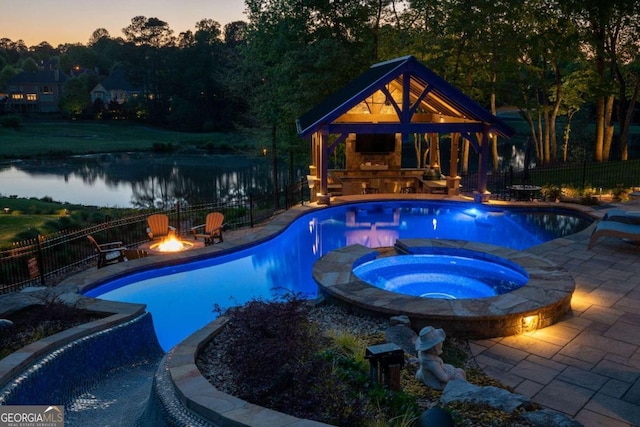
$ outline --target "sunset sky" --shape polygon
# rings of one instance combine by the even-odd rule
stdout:
[[[127,27],[135,16],[144,16],[148,18],[157,18],[166,22],[176,35],[184,31],[195,29],[195,24],[202,19],[212,19],[220,23],[222,28],[229,22],[246,19],[244,12],[244,0],[0,0],[0,38],[7,38],[13,41],[23,40],[27,46],[33,46],[45,41],[55,47],[63,43],[81,43],[86,45],[92,34],[97,28],[106,28],[112,37],[123,37],[122,28]]]

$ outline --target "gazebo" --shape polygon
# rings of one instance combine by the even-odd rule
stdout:
[[[486,200],[490,134],[494,133],[509,139],[515,132],[492,114],[425,66],[411,55],[375,64],[345,87],[333,94],[296,120],[298,134],[304,138],[310,138],[312,147],[312,161],[308,178],[310,187],[315,188],[318,203],[328,203],[332,194],[351,194],[373,192],[413,192],[458,194],[460,183],[457,164],[460,138],[466,139],[478,154],[478,185],[476,190],[482,200]],[[451,152],[448,175],[442,176],[437,161],[436,144],[430,144],[428,158],[421,163],[419,152],[417,156],[418,168],[404,170],[401,166],[402,146],[418,136],[426,141],[434,141],[444,134],[450,134]],[[329,157],[341,143],[345,143],[346,169],[328,171]]]

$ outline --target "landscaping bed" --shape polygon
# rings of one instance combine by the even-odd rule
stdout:
[[[14,325],[0,327],[0,359],[1,359],[29,344],[46,337],[82,324],[106,317],[111,313],[100,313],[74,307],[58,301],[54,301],[29,306],[11,313],[0,316],[0,318],[10,320]]]
[[[219,390],[255,404],[298,417],[334,425],[355,426],[413,426],[424,411],[440,404],[441,391],[429,389],[414,377],[419,365],[416,356],[405,352],[405,362],[401,374],[401,390],[393,391],[371,381],[368,362],[365,358],[365,350],[369,346],[386,342],[385,332],[390,326],[389,320],[354,315],[334,306],[312,307],[302,302],[292,300],[272,303],[253,301],[242,307],[223,312],[229,320],[223,331],[202,348],[195,363],[204,377]],[[487,406],[457,403],[444,407],[457,426],[531,426],[519,417],[519,413],[507,413]],[[508,389],[482,373],[476,366],[466,341],[447,338],[442,358],[447,362],[466,370],[468,382],[480,386],[492,386]]]

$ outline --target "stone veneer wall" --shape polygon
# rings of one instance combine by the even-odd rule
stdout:
[[[396,136],[395,150],[393,153],[379,154],[363,154],[355,152],[355,146],[356,134],[349,134],[349,135],[345,142],[346,144],[346,167],[347,173],[354,172],[359,173],[361,170],[360,166],[367,162],[388,165],[388,170],[399,170],[401,167],[401,153],[402,147],[399,133]]]

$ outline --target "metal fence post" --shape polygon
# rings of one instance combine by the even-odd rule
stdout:
[[[285,200],[285,210],[288,210],[290,206],[289,201],[289,187],[287,186],[286,185],[284,190]],[[276,205],[275,210],[277,210],[277,206]]]
[[[254,225],[253,220],[253,198],[252,193],[249,193],[249,208],[250,222],[250,226],[252,229]]]
[[[585,158],[583,161],[582,181],[581,188],[584,192],[586,180],[586,171],[587,161]]]
[[[181,211],[180,207],[180,203],[178,200],[176,203],[176,210],[177,222],[176,226],[177,234],[179,237],[181,234],[181,225],[180,227],[181,221],[181,214],[180,216]]]
[[[45,287],[45,272],[43,267],[44,267],[42,248],[42,241],[44,240],[44,236],[43,236],[39,234],[37,240],[37,261],[40,278],[40,282],[41,286]]]

